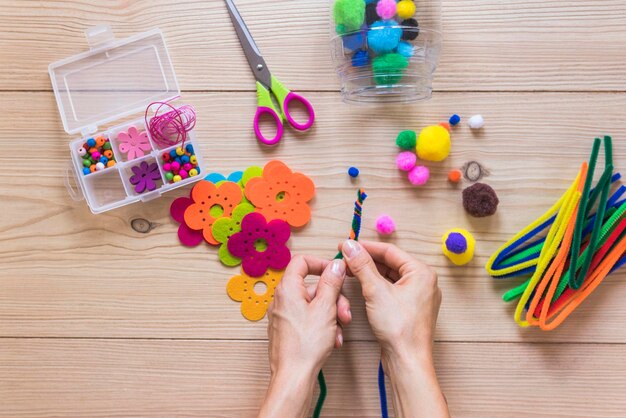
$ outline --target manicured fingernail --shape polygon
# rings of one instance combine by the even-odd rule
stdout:
[[[346,312],[349,319],[350,321],[352,318],[351,309],[350,311],[349,307]]]
[[[343,247],[344,255],[349,258],[351,258],[355,256],[359,253],[360,249],[360,244],[353,240],[349,240],[344,243]]]
[[[339,346],[342,346],[343,344],[343,335],[341,334],[338,335]]]
[[[331,268],[330,270],[332,274],[338,277],[343,277],[345,274],[345,264],[343,260],[333,260],[331,264]]]

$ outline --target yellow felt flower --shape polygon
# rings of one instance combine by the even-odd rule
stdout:
[[[233,276],[229,281],[227,285],[227,292],[230,298],[237,302],[241,302],[241,312],[244,317],[251,321],[257,321],[262,319],[265,315],[269,306],[273,299],[274,292],[283,275],[284,271],[278,270],[268,269],[264,275],[258,278],[250,277],[242,271],[240,275]],[[255,285],[262,282],[265,286],[265,292],[260,294],[255,291]]]

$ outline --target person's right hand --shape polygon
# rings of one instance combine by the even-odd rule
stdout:
[[[389,355],[394,356],[418,353],[431,354],[434,331],[441,302],[441,292],[437,284],[437,276],[434,270],[392,244],[362,241],[358,242],[350,240],[342,244],[341,249],[350,272],[360,281],[366,305],[367,316],[375,337],[380,341],[384,357]]]

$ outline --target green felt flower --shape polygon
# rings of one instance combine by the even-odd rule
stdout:
[[[221,244],[218,253],[221,262],[227,266],[236,266],[241,263],[241,259],[234,256],[228,251],[227,243],[232,235],[241,231],[241,222],[246,215],[255,211],[255,207],[249,203],[244,202],[235,207],[232,213],[231,217],[226,217],[220,218],[213,223],[212,230],[213,237]]]

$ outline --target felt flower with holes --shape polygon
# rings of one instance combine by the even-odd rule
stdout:
[[[198,245],[204,240],[202,230],[194,230],[188,227],[184,219],[184,214],[187,208],[195,202],[191,198],[181,197],[173,201],[170,207],[170,213],[173,219],[180,224],[178,231],[178,236],[181,243],[186,246],[193,247]]]
[[[119,144],[119,149],[121,153],[126,154],[127,160],[131,160],[145,155],[145,151],[150,151],[151,148],[147,134],[145,131],[139,132],[136,127],[132,126],[125,132],[120,132],[117,137]]]
[[[157,163],[150,163],[143,161],[139,164],[131,167],[133,174],[129,179],[130,183],[134,185],[136,193],[142,193],[145,191],[154,191],[157,187],[157,181],[161,181],[161,175]]]
[[[270,269],[260,277],[255,278],[248,275],[244,272],[231,278],[227,285],[227,292],[230,298],[241,303],[240,307],[242,315],[247,319],[251,321],[257,321],[262,319],[265,315],[270,303],[272,302],[275,289],[282,277],[284,272]],[[265,292],[261,294],[255,291],[255,285],[262,282],[265,286]]]
[[[277,219],[267,222],[262,214],[254,212],[245,216],[241,223],[241,231],[231,236],[226,246],[233,256],[241,259],[243,271],[248,275],[254,277],[261,277],[269,268],[277,270],[285,269],[291,259],[291,254],[286,244],[290,236],[290,227],[285,221]]]
[[[264,167],[262,176],[250,179],[245,187],[245,196],[255,206],[257,211],[269,220],[279,219],[285,221],[293,227],[302,227],[310,220],[311,212],[308,202],[313,198],[315,191],[314,183],[308,177],[301,173],[294,172],[281,161],[271,161]]]
[[[228,249],[227,243],[231,236],[241,231],[241,223],[244,217],[250,213],[254,212],[255,208],[250,204],[244,202],[237,206],[233,211],[230,218],[221,218],[216,220],[212,227],[213,238],[221,244],[218,253],[220,260],[224,265],[231,266],[235,266],[241,264],[241,259],[232,255]]]
[[[220,243],[213,237],[212,230],[213,223],[218,219],[224,217],[230,217],[235,209],[240,203],[242,199],[242,190],[236,183],[226,182],[217,185],[205,180],[201,180],[192,189],[191,196],[193,203],[187,207],[184,213],[184,221],[189,228],[198,231],[202,231],[205,241],[213,245],[217,245]]]

